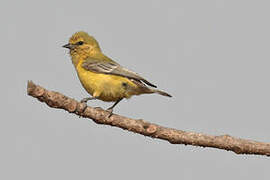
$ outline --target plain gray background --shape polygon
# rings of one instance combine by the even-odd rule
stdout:
[[[160,88],[172,94],[172,99],[156,95],[145,95],[121,102],[114,112],[133,118],[141,118],[154,123],[183,130],[200,132],[216,135],[229,134],[233,136],[261,141],[269,143],[269,124],[270,91],[269,78],[270,1],[233,0],[133,1],[8,1],[3,0],[0,7],[1,31],[1,77],[0,166],[0,179],[66,179],[230,179],[269,179],[269,158],[264,156],[240,155],[221,150],[180,145],[172,145],[164,141],[156,140],[115,128],[100,125],[61,110],[52,109],[25,94],[27,80],[31,80],[51,90],[58,91],[70,97],[80,100],[88,95],[82,87],[76,75],[67,50],[60,47],[68,42],[68,38],[76,31],[83,30],[94,36],[99,41],[104,53],[124,66],[141,74]],[[112,104],[96,101],[87,103],[92,106],[101,106],[106,108]]]

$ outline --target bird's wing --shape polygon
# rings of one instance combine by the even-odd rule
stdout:
[[[117,63],[113,61],[102,61],[98,59],[91,58],[87,58],[82,64],[82,67],[87,70],[99,73],[116,75],[136,80],[141,81],[148,85],[156,88],[156,86],[145,79],[136,73],[129,70],[121,66]]]

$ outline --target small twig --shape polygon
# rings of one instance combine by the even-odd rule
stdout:
[[[85,109],[83,104],[75,100],[61,94],[57,92],[47,90],[40,86],[36,85],[31,81],[28,82],[27,91],[28,95],[37,98],[39,101],[44,102],[50,107],[63,109],[71,113],[74,113],[80,116],[92,119],[94,121],[99,124],[103,124],[118,127],[136,133],[155,138],[166,140],[173,144],[181,144],[205,147],[209,147],[232,151],[238,154],[250,154],[263,155],[270,156],[270,143],[265,143],[237,138],[232,137],[228,135],[217,136],[207,135],[199,133],[191,132],[187,132],[170,128],[163,127],[156,124],[150,123],[143,120],[138,120],[129,118],[114,114],[108,119],[108,113],[102,109],[96,109],[89,106]]]

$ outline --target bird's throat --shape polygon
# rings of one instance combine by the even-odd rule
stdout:
[[[93,57],[93,58],[97,56],[97,55],[101,53],[102,52],[98,49],[96,50],[94,49],[90,50],[92,51],[83,51],[71,50],[70,53],[72,61],[72,62],[75,67],[76,68],[78,64],[81,60],[84,60],[88,58],[89,57]]]

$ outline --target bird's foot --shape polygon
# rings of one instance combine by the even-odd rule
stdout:
[[[87,103],[87,101],[97,99],[94,97],[87,97],[89,98],[84,98],[79,102],[83,103]]]
[[[79,112],[79,118],[83,117],[80,115],[81,114],[83,114],[87,108],[88,107],[86,103],[84,102],[82,102],[83,106],[81,111]]]
[[[94,107],[94,109],[99,110],[104,110],[100,107]]]
[[[106,117],[110,118],[113,114],[113,108],[108,108],[106,111],[110,114]]]
[[[122,98],[118,100],[110,107],[105,111],[109,112],[108,118],[110,118],[111,117],[113,113],[113,108],[124,98]]]

